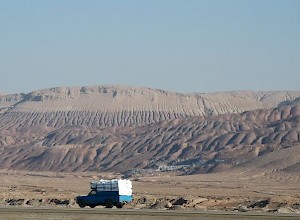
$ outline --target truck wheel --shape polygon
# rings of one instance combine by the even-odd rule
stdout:
[[[90,208],[95,208],[95,205],[90,205]]]
[[[124,204],[123,203],[119,203],[115,206],[120,209],[121,207],[122,209]]]
[[[106,200],[105,203],[105,208],[113,208],[113,204],[112,200]]]
[[[78,202],[78,204],[80,208],[84,208],[86,205],[85,201],[82,199],[81,198]]]

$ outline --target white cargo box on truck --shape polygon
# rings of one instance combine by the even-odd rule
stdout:
[[[122,179],[104,180],[101,179],[99,182],[91,182],[91,189],[99,191],[118,191],[119,195],[123,195],[130,196],[132,195],[132,182],[129,180]]]

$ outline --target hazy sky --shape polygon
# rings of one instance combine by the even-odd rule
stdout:
[[[193,0],[94,0],[79,1],[71,0],[0,0],[0,69],[1,85],[0,92],[8,93],[27,92],[43,88],[62,86],[77,86],[107,84],[120,84],[151,87],[182,92],[205,92],[235,90],[300,90],[300,0],[293,0]]]

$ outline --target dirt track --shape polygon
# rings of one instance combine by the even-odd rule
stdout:
[[[179,211],[135,210],[128,210],[124,209],[120,210],[95,209],[61,208],[37,208],[7,207],[2,207],[0,210],[0,220],[11,220],[24,219],[28,220],[35,219],[70,219],[74,220],[84,219],[88,219],[92,220],[97,219],[103,219],[126,220],[132,219],[137,220],[143,218],[143,220],[154,219],[170,219],[174,220],[179,219],[197,220],[201,219],[206,220],[219,220],[224,219],[249,220],[253,219],[282,220],[287,219],[289,220],[300,219],[300,215],[290,214],[282,214],[250,213],[218,212],[206,212],[184,211]]]

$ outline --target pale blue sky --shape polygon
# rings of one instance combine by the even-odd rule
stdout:
[[[236,90],[300,90],[300,0],[294,0],[180,0],[109,0],[105,1],[97,0],[78,1],[72,0],[0,0],[0,69],[1,83],[0,92],[8,93],[27,92],[43,88],[62,86],[77,86],[107,84],[120,84],[151,87],[181,92],[206,92]]]

